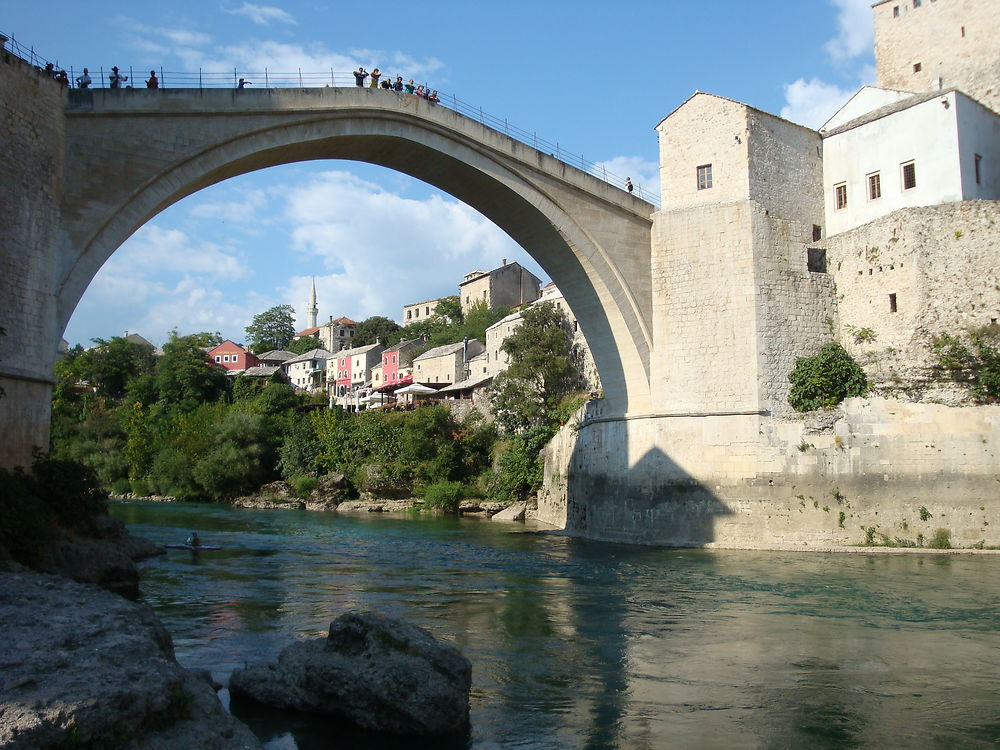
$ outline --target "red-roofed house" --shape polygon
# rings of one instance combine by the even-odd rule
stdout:
[[[232,341],[227,340],[208,352],[208,356],[211,363],[231,372],[239,372],[261,364],[257,357]]]

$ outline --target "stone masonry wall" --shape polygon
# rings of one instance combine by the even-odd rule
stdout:
[[[824,240],[829,267],[836,284],[839,311],[837,337],[859,360],[883,393],[922,397],[934,391],[930,343],[933,336],[944,332],[958,334],[1000,322],[1000,271],[997,267],[997,249],[1000,244],[1000,201],[968,201],[929,207],[903,209],[874,222]],[[895,295],[896,312],[891,311],[890,295]],[[857,333],[865,328],[870,330],[860,340]]]
[[[825,421],[787,420],[749,416],[673,417],[615,420],[586,419],[575,428],[575,440],[560,434],[546,452],[546,486],[539,499],[539,517],[588,538],[661,545],[812,549],[886,542],[925,545],[943,528],[955,547],[1000,546],[1000,507],[996,490],[1000,461],[1000,406],[952,407],[936,404],[908,404],[882,399],[849,399],[838,412],[825,413]]]
[[[812,221],[791,221],[770,216],[760,209],[754,219],[756,254],[758,337],[758,387],[763,408],[774,415],[787,415],[793,413],[787,399],[790,386],[788,376],[794,367],[796,358],[815,354],[824,343],[832,339],[838,317],[834,281],[828,273],[810,272],[807,267],[807,248],[812,245],[802,241],[803,235],[810,236]]]
[[[659,212],[654,215],[652,271],[653,295],[653,350],[651,354],[651,392],[660,413],[736,411],[756,411],[760,408],[757,387],[756,279],[753,246],[754,204],[746,200],[732,203],[708,205]]]
[[[879,87],[919,92],[956,87],[996,111],[1000,111],[1000,49],[996,41],[997,30],[1000,26],[1000,7],[995,0],[926,0],[917,7],[909,0],[891,0],[874,6],[877,83]]]
[[[0,401],[0,465],[30,465],[32,447],[48,448],[49,413],[55,346],[62,333],[57,330],[54,298],[55,256],[61,239],[58,209],[62,191],[65,89],[13,55],[0,52],[0,129],[5,140],[0,152],[0,169],[5,187],[0,193],[0,316],[0,325],[7,333],[0,337],[0,385],[7,393]],[[10,361],[13,352],[18,353],[18,361],[29,364],[16,367]],[[39,299],[50,301],[39,306]]]

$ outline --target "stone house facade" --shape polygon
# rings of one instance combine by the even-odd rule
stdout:
[[[484,348],[482,343],[474,339],[467,341],[435,347],[413,359],[413,382],[431,386],[451,384],[466,379],[466,364],[468,360],[482,352]]]
[[[285,361],[284,366],[286,372],[292,385],[301,390],[311,390],[323,387],[326,380],[326,373],[329,360],[334,357],[333,353],[323,349],[317,348]]]
[[[536,300],[540,295],[541,280],[517,262],[508,264],[504,258],[501,266],[490,271],[477,270],[467,274],[459,286],[460,303],[463,314],[467,314],[476,302],[485,302],[489,308],[502,307],[516,307]]]

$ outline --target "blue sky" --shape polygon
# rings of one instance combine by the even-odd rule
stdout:
[[[0,15],[0,31],[66,68],[157,70],[184,72],[279,71],[350,71],[360,65],[417,80],[561,146],[649,189],[657,189],[655,125],[697,89],[723,95],[816,128],[859,86],[874,80],[869,0],[800,0],[618,3],[562,0],[502,3],[439,2],[344,5],[303,1],[184,0],[141,4],[60,1],[53,3],[8,2]],[[71,344],[135,331],[160,344],[173,327],[184,333],[209,330],[241,343],[250,317],[276,304],[291,304],[303,325],[310,280],[316,278],[321,318],[346,316],[358,320],[379,314],[399,320],[401,305],[456,293],[459,280],[471,269],[498,267],[502,258],[520,261],[547,281],[535,262],[487,219],[450,196],[399,173],[354,161],[315,161],[260,171],[205,189],[168,208],[130,238],[105,265],[84,296],[64,335]]]

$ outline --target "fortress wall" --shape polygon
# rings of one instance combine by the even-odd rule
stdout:
[[[886,217],[824,240],[830,269],[836,283],[839,312],[837,339],[865,364],[870,376],[882,384],[894,378],[905,380],[922,377],[933,359],[928,347],[932,335],[944,332],[955,334],[1000,322],[1000,271],[997,267],[997,238],[1000,234],[1000,201],[966,201],[897,211]],[[869,327],[876,337],[874,341],[856,342],[852,331]],[[897,312],[891,312],[889,294],[895,294]]]
[[[757,337],[754,238],[754,204],[746,201],[657,212],[654,216],[652,268],[654,346],[651,355],[651,389],[653,403],[659,413],[722,411],[756,411],[760,408],[757,390]]]
[[[550,524],[564,520],[568,532],[597,539],[677,546],[713,545],[736,548],[790,547],[803,549],[859,545],[870,527],[875,542],[885,537],[927,543],[938,529],[947,529],[954,547],[1000,546],[1000,504],[996,499],[997,476],[1000,469],[1000,406],[954,408],[936,404],[907,404],[881,399],[851,399],[844,403],[834,424],[821,428],[806,421],[748,417],[662,418],[582,422],[574,439],[556,438],[547,457],[552,467],[539,507]],[[559,478],[566,473],[565,492],[559,495]]]
[[[807,244],[800,239],[811,232],[812,221],[792,221],[771,217],[761,208],[755,217],[758,240],[756,258],[758,336],[758,388],[763,409],[774,415],[788,415],[794,413],[787,400],[790,386],[788,378],[798,357],[814,355],[824,343],[833,338],[838,319],[835,284],[829,273],[809,272],[807,268]]]
[[[875,43],[877,83],[878,87],[920,92],[956,87],[996,111],[1000,111],[1000,64],[995,32],[1000,26],[1000,6],[993,0],[924,0],[919,7],[913,7],[913,0],[889,0],[874,6]],[[920,65],[920,71],[913,70],[916,64]]]
[[[57,329],[54,295],[55,253],[60,241],[59,205],[62,187],[65,90],[13,55],[0,52],[0,132],[4,133],[4,146],[0,151],[0,172],[3,176],[3,188],[0,192],[0,314],[0,325],[7,333],[0,337],[0,385],[7,394],[0,401],[0,465],[30,465],[33,446],[47,449],[53,365],[61,331]]]

